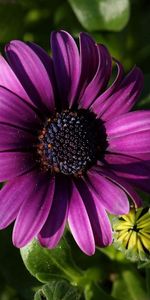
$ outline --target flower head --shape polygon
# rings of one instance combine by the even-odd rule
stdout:
[[[42,245],[49,248],[55,247],[63,234],[65,226],[67,222],[72,233],[77,243],[82,250],[89,255],[93,254],[96,246],[106,246],[112,243],[112,229],[106,212],[117,215],[129,213],[129,199],[132,199],[137,207],[141,205],[141,200],[135,191],[134,186],[150,192],[150,166],[148,162],[150,157],[150,111],[144,111],[130,112],[141,92],[143,85],[143,75],[136,66],[125,77],[122,65],[111,57],[107,49],[102,45],[96,44],[88,34],[80,33],[80,51],[71,36],[66,31],[52,32],[51,39],[52,58],[35,43],[24,43],[20,41],[12,41],[6,47],[6,60],[0,55],[0,181],[8,181],[0,193],[0,229],[4,228],[14,221],[13,242],[17,247],[22,247],[36,236]],[[113,64],[117,66],[117,76],[112,85],[108,86]]]
[[[138,209],[132,208],[129,213],[129,214],[121,216],[121,217],[114,219],[113,223],[114,233],[114,244],[118,249],[119,250],[123,251],[127,257],[134,261],[139,260],[149,260],[150,256],[150,209],[148,208],[140,208]]]

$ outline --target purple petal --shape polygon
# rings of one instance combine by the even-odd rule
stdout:
[[[0,55],[0,86],[2,86],[10,90],[14,93],[19,96],[23,99],[30,103],[32,103],[30,99],[25,90],[21,84],[13,71],[5,59]]]
[[[134,156],[134,153],[149,153],[150,151],[150,130],[144,130],[146,131],[141,131],[126,135],[114,138],[109,138],[108,136],[108,144],[107,151],[129,155]]]
[[[0,152],[0,171],[1,169],[0,176],[0,182],[7,181],[5,180],[11,179],[18,176],[30,171],[32,169],[35,167],[35,162],[33,158],[33,154],[28,152]]]
[[[14,221],[18,214],[20,208],[23,202],[27,199],[31,192],[32,186],[31,181],[32,183],[32,179],[35,175],[35,171],[30,173],[29,173],[10,181],[6,184],[5,185],[0,192],[0,229],[2,229],[6,227]]]
[[[96,72],[92,80],[88,85],[85,90],[79,102],[79,107],[86,109],[89,108],[89,107],[101,91],[105,88],[110,78],[112,65],[112,60],[110,55],[107,49],[102,45],[97,45],[97,50],[99,59],[98,60],[98,64]]]
[[[126,178],[128,182],[129,182],[138,187],[148,192],[150,192],[150,153],[148,158],[145,153],[144,156],[146,160],[145,161],[139,158],[134,157],[127,155],[111,154],[111,153],[105,155],[105,159],[110,168],[117,174],[122,178]]]
[[[53,88],[53,91],[55,95],[55,103],[57,100],[57,94],[56,83],[54,69],[52,58],[48,55],[46,51],[38,45],[32,42],[27,42],[27,44],[37,55],[42,62],[48,74],[51,84]],[[56,106],[56,103],[55,104]]]
[[[103,176],[107,178],[118,186],[126,192],[133,201],[137,207],[140,207],[142,205],[142,201],[138,194],[135,191],[130,184],[119,176],[119,177],[113,172],[114,171],[109,169],[111,168],[106,167],[104,168],[100,166],[97,166],[93,168],[94,172],[99,173],[99,175]]]
[[[150,151],[150,112],[146,111],[136,111],[138,112],[133,112],[117,117],[112,120],[105,123],[106,132],[107,136],[108,144],[109,144],[107,150],[112,152],[128,154],[132,156],[137,153],[149,153]]]
[[[79,84],[78,89],[79,91],[78,100],[80,99],[85,89],[94,77],[97,70],[97,67],[99,62],[99,58],[97,45],[96,45],[94,40],[87,34],[83,32],[81,33],[80,34],[80,68],[81,70]]]
[[[116,138],[123,136],[125,136],[133,133],[137,133],[143,131],[150,130],[150,111],[133,111],[135,112],[130,112],[123,115],[118,116],[107,122],[105,124],[106,133],[109,139]]]
[[[104,247],[110,245],[112,242],[112,231],[110,222],[102,203],[91,190],[88,182],[85,182],[81,180],[77,182],[77,186],[79,191],[87,210],[91,224],[94,235],[95,241],[97,246]]]
[[[37,130],[40,126],[41,121],[35,110],[25,101],[21,98],[14,94],[8,90],[2,87],[0,87],[0,122],[8,123],[9,124],[26,129],[31,129],[35,130],[35,127]]]
[[[27,42],[27,44],[36,54],[39,58],[43,64],[49,76],[50,82],[53,82],[54,78],[54,76],[53,63],[51,58],[43,48],[42,48],[38,45],[32,42]]]
[[[106,121],[114,117],[125,113],[131,110],[132,106],[133,107],[137,100],[142,90],[143,86],[143,75],[141,71],[136,66],[124,79],[113,94],[105,101],[101,103],[94,109],[94,106],[92,109],[95,114],[103,120]]]
[[[63,234],[67,220],[68,214],[69,192],[69,184],[68,180],[64,177],[56,177],[55,188],[55,190],[53,202],[48,218],[38,236],[38,238],[42,246],[49,248],[53,248],[56,247],[59,241]]]
[[[123,66],[121,65],[119,61],[118,61],[113,58],[114,62],[116,63],[117,67],[118,70],[117,75],[115,80],[110,87],[97,98],[91,106],[90,110],[91,109],[93,111],[99,111],[100,106],[110,97],[120,84],[122,80],[124,72]]]
[[[80,72],[79,52],[75,42],[71,36],[67,32],[63,31],[58,31],[60,32],[53,32],[51,36],[51,43],[53,56],[54,66],[54,70],[56,75],[57,87],[58,85],[60,99],[62,100],[62,104],[63,108],[69,107],[70,108],[72,107],[76,94],[79,80]]]
[[[30,133],[18,128],[13,127],[9,125],[4,124],[0,124],[0,152],[5,151],[16,150],[23,149],[27,148],[26,149],[32,148],[32,145],[35,141],[35,137]]]
[[[6,47],[6,54],[9,62],[12,68],[23,86],[31,99],[32,99],[33,103],[37,103],[39,109],[46,110],[47,107],[51,111],[53,111],[55,107],[53,87],[48,74],[42,62],[34,51],[26,44],[20,41],[15,40],[9,43]]]
[[[39,233],[45,222],[48,216],[52,203],[54,192],[54,187],[55,183],[54,178],[48,178],[47,174],[43,174],[37,173],[32,179],[30,183],[32,187],[32,190],[23,204],[16,219],[13,232],[13,242],[16,247],[20,248],[24,246],[34,238]]]
[[[69,208],[68,219],[69,226],[73,236],[76,242],[83,252],[84,252],[88,255],[90,255],[94,254],[95,250],[95,245],[93,233],[90,222],[88,214],[83,201],[74,183],[72,181],[72,192],[70,204]]]
[[[123,214],[127,214],[129,211],[129,202],[127,197],[123,190],[118,187],[118,186],[99,174],[94,171],[89,171],[88,174],[88,179],[92,190],[95,194],[101,203],[109,213],[111,213],[115,215]]]
[[[146,162],[146,164],[150,169],[150,152],[148,153],[136,153],[134,154],[134,158],[137,158],[138,162],[140,160],[144,162],[145,164]]]

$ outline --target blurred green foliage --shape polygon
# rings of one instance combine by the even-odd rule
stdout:
[[[127,23],[129,19],[130,11],[130,2],[127,0],[98,0],[94,1],[86,0],[69,0],[69,2],[74,12],[84,28],[91,32],[95,30],[104,30],[119,31],[124,28]]]
[[[150,60],[150,31],[149,27],[150,19],[150,2],[146,0],[75,0],[18,0],[0,0],[0,37],[1,51],[3,51],[4,45],[12,39],[19,39],[27,41],[33,41],[40,44],[49,52],[49,35],[52,30],[64,29],[67,30],[76,37],[78,37],[80,31],[89,31],[92,36],[99,42],[105,43],[108,47],[112,54],[112,55],[121,60],[127,70],[135,64],[139,65],[145,73],[149,72],[148,58]]]
[[[104,43],[109,49],[112,55],[121,61],[127,71],[136,64],[143,70],[145,79],[145,85],[141,100],[137,105],[137,109],[145,109],[150,108],[150,26],[150,2],[145,0],[56,0],[0,0],[0,40],[1,52],[4,53],[4,45],[13,39],[20,39],[26,41],[33,41],[39,44],[49,52],[50,48],[49,38],[51,30],[56,30],[63,29],[69,31],[76,39],[81,31],[86,31],[90,33],[97,42]],[[54,288],[57,295],[67,289],[71,291],[72,295],[78,295],[78,291],[71,287],[72,279],[65,274],[76,274],[76,265],[79,272],[79,277],[83,275],[84,280],[81,280],[79,285],[84,285],[84,296],[81,292],[81,299],[92,300],[97,300],[101,299],[106,300],[116,299],[125,300],[146,300],[150,299],[150,273],[149,264],[141,266],[137,270],[137,265],[129,262],[119,253],[111,247],[105,249],[97,250],[96,254],[92,257],[85,256],[78,248],[70,235],[68,233],[67,238],[72,249],[64,248],[64,253],[59,253],[59,250],[46,252],[46,258],[50,268],[47,273],[44,268],[44,271],[37,275],[38,270],[35,267],[36,273],[35,277],[46,283],[52,278],[53,282],[50,286],[51,292],[54,296]],[[22,262],[19,251],[12,246],[11,237],[11,229],[0,232],[0,300],[32,300],[34,296],[34,292],[38,291],[35,298],[44,300],[49,287],[41,287],[41,283],[29,274]],[[149,196],[142,194],[146,203],[149,202]],[[36,258],[41,255],[41,262],[44,257],[40,252]],[[68,280],[67,283],[62,282],[62,278]],[[59,283],[55,281],[58,275]],[[29,268],[27,261],[26,263],[27,268]],[[72,251],[69,255],[67,251]]]

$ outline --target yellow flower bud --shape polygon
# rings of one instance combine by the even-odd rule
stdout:
[[[146,261],[150,259],[150,208],[131,208],[129,214],[120,216],[121,217],[116,218],[111,222],[113,222],[114,240],[114,246],[125,254],[127,258],[131,259],[132,261],[143,260],[141,261]]]

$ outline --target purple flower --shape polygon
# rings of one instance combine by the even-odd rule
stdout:
[[[133,187],[140,188],[150,193],[150,111],[129,112],[137,101],[143,86],[143,75],[136,66],[125,77],[122,65],[111,57],[108,51],[103,45],[95,44],[91,37],[84,33],[80,34],[80,52],[72,37],[65,31],[51,33],[52,58],[36,44],[13,41],[6,46],[6,54],[7,62],[1,55],[0,63],[0,181],[8,181],[0,192],[0,229],[5,228],[15,220],[13,235],[13,244],[21,248],[36,236],[42,245],[49,248],[55,247],[63,234],[65,226],[67,222],[74,238],[81,249],[88,255],[92,255],[95,250],[95,245],[102,247],[112,243],[112,229],[106,212],[117,215],[129,213],[129,199],[132,199],[136,207],[141,206],[141,201]],[[116,78],[112,85],[108,86],[112,69],[112,61],[117,67],[117,73]]]

